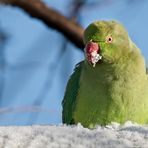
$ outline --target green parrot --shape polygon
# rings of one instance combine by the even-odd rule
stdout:
[[[146,73],[146,68],[145,61],[140,51],[132,41],[129,36],[125,28],[119,22],[113,21],[97,21],[92,23],[85,29],[83,38],[85,45],[85,59],[76,65],[75,69],[68,82],[64,98],[62,102],[63,109],[62,113],[62,117],[63,123],[70,124],[74,124],[81,123],[85,127],[92,128],[96,126],[97,124],[104,125],[114,122],[123,123],[129,120],[140,124],[144,124],[148,123],[148,76]]]

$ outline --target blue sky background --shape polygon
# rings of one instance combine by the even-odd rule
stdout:
[[[0,68],[0,120],[0,125],[15,125],[38,124],[57,124],[61,123],[61,103],[69,76],[72,72],[75,64],[84,59],[83,53],[74,46],[68,41],[66,41],[68,45],[64,52],[62,47],[65,40],[65,38],[58,32],[49,28],[39,20],[33,19],[20,9],[7,6],[0,6],[0,29],[4,31],[8,35],[8,39],[4,47],[0,46],[0,61],[2,66]],[[82,8],[78,17],[79,21],[84,28],[93,21],[98,20],[117,20],[124,24],[128,31],[132,39],[141,50],[146,60],[148,66],[148,47],[147,40],[148,28],[147,30],[148,22],[148,0],[142,0],[141,1],[135,0],[87,0],[86,3]],[[71,4],[72,0],[46,0],[47,4],[59,11],[67,17],[73,7]]]

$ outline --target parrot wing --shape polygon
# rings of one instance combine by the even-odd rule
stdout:
[[[64,98],[62,102],[63,109],[62,114],[62,119],[63,123],[72,124],[74,124],[73,116],[74,106],[75,108],[76,98],[78,93],[79,87],[79,82],[81,74],[83,64],[83,60],[82,62],[78,63],[75,68],[73,73],[70,78],[67,84],[66,90]]]

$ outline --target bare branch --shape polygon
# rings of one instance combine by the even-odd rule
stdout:
[[[0,0],[0,3],[3,3],[9,5],[18,7],[22,9],[26,12],[31,16],[35,18],[37,18],[43,21],[47,26],[52,28],[55,29],[60,32],[69,40],[79,48],[82,49],[84,48],[83,39],[82,41],[83,31],[84,31],[82,27],[80,25],[73,21],[60,14],[60,13],[53,9],[48,7],[40,0]]]

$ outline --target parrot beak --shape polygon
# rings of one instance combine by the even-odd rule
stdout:
[[[87,60],[93,65],[94,68],[96,64],[96,63],[103,58],[102,57],[100,54],[100,45],[99,47],[98,43],[92,42],[91,41],[87,43],[85,47],[85,52]]]

